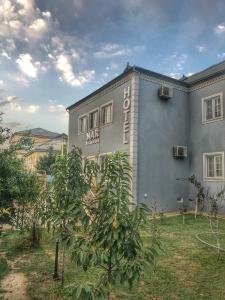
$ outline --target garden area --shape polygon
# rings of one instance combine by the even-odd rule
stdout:
[[[124,299],[225,299],[225,287],[224,283],[225,271],[225,221],[218,216],[221,201],[224,201],[224,189],[212,195],[194,176],[186,179],[194,188],[196,195],[193,201],[195,209],[194,214],[188,214],[187,203],[183,203],[183,199],[177,199],[181,211],[176,216],[170,217],[156,211],[152,203],[134,205],[131,190],[132,171],[127,152],[117,152],[107,156],[101,166],[92,161],[84,160],[81,149],[75,147],[68,153],[54,153],[49,148],[49,153],[38,162],[36,173],[26,169],[23,160],[16,155],[21,150],[27,152],[32,151],[32,140],[28,137],[23,137],[20,141],[0,150],[0,299],[18,300],[73,299],[86,300],[105,299],[109,300]],[[0,126],[0,144],[10,139],[11,130]],[[203,208],[207,214],[203,215]]]
[[[181,216],[167,217],[163,216],[157,220],[157,225],[160,233],[162,246],[162,251],[157,260],[156,264],[151,268],[146,267],[144,271],[144,275],[140,282],[129,289],[128,285],[124,285],[116,284],[112,290],[112,299],[161,299],[165,300],[176,299],[225,299],[225,286],[224,282],[225,274],[225,257],[223,255],[218,259],[216,250],[198,241],[195,235],[202,232],[210,231],[209,220],[205,217],[199,217],[195,220],[194,215],[187,215],[185,224],[183,226]],[[6,295],[11,299],[20,299],[13,296],[12,291],[19,293],[21,288],[24,299],[71,299],[68,293],[68,288],[61,288],[61,283],[53,280],[55,244],[54,239],[45,229],[42,233],[42,239],[39,247],[32,250],[24,248],[23,242],[19,232],[8,230],[2,235],[1,250],[1,257],[6,257],[9,268],[7,270],[1,269],[0,277],[2,286],[1,291],[2,298]],[[83,283],[90,280],[94,282],[98,280],[99,273],[99,269],[94,267],[86,272],[83,269],[72,264],[69,256],[66,256],[65,263],[65,285],[67,286],[73,283]],[[21,285],[12,287],[7,279],[10,275],[11,281],[16,274],[23,275]],[[225,220],[219,220],[220,231],[225,232]],[[143,236],[144,243],[148,244],[150,240],[150,236]],[[59,258],[59,265],[62,266],[62,253]],[[221,238],[221,245],[225,246],[225,239]],[[209,239],[206,234],[205,239],[209,242],[216,242]]]

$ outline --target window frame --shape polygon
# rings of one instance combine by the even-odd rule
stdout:
[[[206,181],[224,181],[225,177],[224,176],[224,152],[212,152],[208,153],[203,153],[203,180]],[[215,174],[215,157],[219,155],[223,156],[222,157],[222,176],[218,176],[208,177],[207,174],[207,157],[209,156],[213,156],[213,160],[214,172]]]
[[[101,127],[104,127],[109,125],[113,123],[113,100],[108,101],[110,102],[105,103],[100,106],[100,123]],[[108,123],[103,124],[102,119],[102,109],[108,106],[111,105],[112,109],[111,107],[111,121]]]
[[[221,93],[218,93],[205,97],[202,98],[202,124],[206,124],[214,122],[223,120],[224,118],[223,101],[223,92],[219,92]],[[218,97],[220,98],[221,111],[221,115],[219,117],[215,117],[215,105],[212,106],[212,110],[213,118],[207,120],[206,117],[206,102],[211,99],[215,98]]]
[[[80,116],[79,115],[78,122],[78,133],[79,135],[86,134],[88,131],[89,124],[88,123],[89,123],[88,118],[88,114],[86,113],[84,114]],[[81,132],[80,121],[83,117],[84,118],[85,116],[87,118],[87,127],[85,132]]]
[[[100,118],[99,113],[99,107],[96,108],[88,112],[88,131],[92,130],[96,130],[94,129],[99,128],[100,123],[100,119],[99,116]],[[97,124],[98,123],[96,127],[95,128],[91,128],[90,126],[91,124],[90,117],[91,119],[91,114],[95,112],[98,112],[98,120]]]
[[[89,155],[83,158],[89,161],[93,161],[97,163],[98,161],[97,156],[95,155]]]
[[[100,162],[101,157],[109,155],[113,153],[114,152],[105,152],[103,153],[99,153],[98,158],[98,164],[101,169]]]

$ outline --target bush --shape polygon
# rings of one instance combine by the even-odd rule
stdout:
[[[33,238],[32,231],[24,231],[26,230],[20,231],[15,231],[11,234],[6,237],[4,242],[3,245],[6,251],[7,251],[7,255],[12,256],[16,255],[21,252],[30,250],[30,249],[39,247],[40,238],[41,236],[41,232],[40,228],[36,228],[36,238],[34,242]]]
[[[8,268],[7,260],[5,258],[1,257],[0,258],[0,280],[3,279],[4,275],[5,277],[9,271],[9,266]]]

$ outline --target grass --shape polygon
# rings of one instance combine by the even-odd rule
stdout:
[[[196,221],[191,214],[186,217],[186,224],[182,225],[181,216],[166,218],[165,217],[158,221],[162,239],[163,251],[159,257],[155,271],[146,270],[145,275],[141,282],[131,290],[125,286],[116,286],[113,292],[113,299],[129,299],[142,300],[146,299],[161,300],[170,300],[177,299],[188,300],[211,299],[216,300],[225,299],[225,286],[224,282],[225,274],[225,258],[223,255],[218,261],[216,250],[201,243],[196,239],[195,234],[210,231],[209,222],[205,217],[199,217]],[[22,253],[22,259],[17,261],[17,267],[27,275],[28,280],[27,293],[30,299],[34,300],[69,299],[68,292],[60,287],[60,284],[53,282],[52,277],[54,262],[54,240],[51,236],[44,234],[41,245],[41,247],[31,252],[26,251]],[[66,256],[66,263],[65,284],[84,282],[88,280],[95,281],[99,274],[98,269],[93,269],[86,273],[80,269],[75,267],[71,262],[69,256]],[[11,233],[8,237],[3,237],[3,245],[5,245],[5,249],[11,253],[9,257],[13,258],[12,254],[12,250],[7,244],[10,240]],[[225,232],[225,220],[219,222],[221,231]],[[221,239],[221,244],[225,239],[225,234]],[[145,237],[146,242],[149,239]]]

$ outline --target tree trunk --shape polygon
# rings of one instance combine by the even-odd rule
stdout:
[[[64,284],[64,277],[65,263],[65,245],[63,248],[62,263],[62,272],[61,277],[62,275],[61,280],[61,285],[63,288]]]
[[[23,205],[22,210],[21,222],[21,226],[23,230],[24,222],[24,210],[25,210]]]
[[[184,212],[182,217],[183,221],[183,226],[185,223],[185,216]]]
[[[59,241],[57,238],[56,242],[55,255],[54,271],[53,278],[54,280],[58,280],[59,279],[58,268],[58,261],[59,245]]]
[[[110,300],[111,296],[111,280],[112,264],[111,258],[112,254],[112,250],[110,249],[109,253],[108,268],[108,289],[107,296],[107,300]]]
[[[35,221],[33,221],[32,234],[32,247],[34,247],[35,246],[37,241],[36,236],[36,225]]]
[[[195,202],[195,220],[197,218],[198,206],[198,197],[196,197]]]

